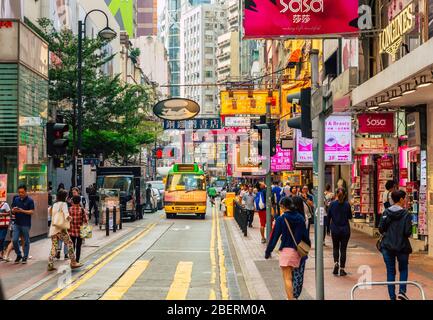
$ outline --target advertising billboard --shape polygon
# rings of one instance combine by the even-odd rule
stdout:
[[[272,0],[253,0],[245,2],[244,19],[245,38],[269,38],[285,36],[303,36],[334,35],[356,32],[359,29],[350,25],[353,20],[358,18],[358,0],[282,0],[278,1]]]
[[[394,113],[366,113],[358,115],[359,130],[358,128],[358,133],[394,133]]]
[[[296,129],[296,162],[301,163],[312,163],[313,161],[313,140],[311,139],[306,138],[302,137],[301,130]]]
[[[252,91],[244,90],[239,90],[237,91],[221,91],[221,115],[233,116],[244,115],[265,115],[266,111],[266,104],[268,97],[268,90],[256,90]],[[275,90],[272,97],[271,111],[272,115],[280,115],[279,92]]]
[[[292,171],[294,170],[293,161],[293,149],[289,149],[283,150],[280,145],[277,145],[276,150],[276,155],[271,158],[271,171],[273,172],[284,171]]]
[[[351,116],[329,116],[325,121],[325,162],[329,162],[333,163],[338,162],[351,162],[352,158],[352,123]]]

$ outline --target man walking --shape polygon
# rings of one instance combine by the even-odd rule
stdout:
[[[244,194],[242,198],[242,202],[247,212],[247,217],[248,225],[251,229],[253,221],[254,217],[254,209],[255,209],[254,205],[255,195],[253,192],[253,188],[254,187],[250,186],[247,193]]]
[[[95,225],[98,225],[99,216],[97,206],[97,200],[96,202],[97,196],[97,192],[96,183],[93,183],[88,189],[87,191],[89,199],[89,219],[91,219],[92,211],[93,209],[93,212],[95,220]]]
[[[18,188],[18,195],[14,197],[12,204],[12,211],[15,215],[15,221],[13,233],[13,244],[17,257],[15,261],[15,264],[21,263],[26,265],[29,254],[30,246],[30,239],[29,234],[31,226],[31,216],[34,212],[34,202],[27,194],[27,187],[23,185]],[[22,256],[19,243],[20,236],[24,236],[24,251]]]
[[[281,194],[282,190],[277,181],[273,183],[272,192],[272,198],[274,213],[274,217],[280,216],[280,210],[279,203],[281,198]]]
[[[261,182],[260,182],[258,186],[258,190],[257,194],[255,198],[255,207],[258,212],[259,217],[260,221],[260,225],[261,241],[263,244],[266,243],[265,232],[266,222],[267,218],[266,213],[266,187],[265,183]]]

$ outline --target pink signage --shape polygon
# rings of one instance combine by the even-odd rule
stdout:
[[[253,0],[245,2],[244,26],[245,30],[245,38],[267,38],[283,36],[305,36],[349,33],[357,32],[358,28],[349,25],[353,20],[358,18],[358,0]]]
[[[359,126],[358,133],[394,133],[394,113],[366,113],[358,115],[358,120]]]
[[[301,163],[309,163],[313,162],[313,140],[311,139],[303,138],[300,130],[296,130],[296,162]]]
[[[293,149],[281,149],[280,145],[277,145],[276,151],[276,155],[271,158],[271,170],[272,172],[285,171],[290,171],[294,170],[293,163]]]
[[[352,158],[352,131],[351,133],[352,123],[351,116],[329,116],[325,121],[325,162],[351,162]]]

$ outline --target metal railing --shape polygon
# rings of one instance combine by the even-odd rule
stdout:
[[[234,202],[234,218],[235,220],[238,224],[240,228],[244,235],[245,236],[247,236],[248,222],[248,215],[246,211],[240,204],[235,201]]]
[[[354,295],[356,290],[363,286],[372,286],[393,285],[401,285],[403,284],[416,286],[419,290],[421,294],[422,298],[422,300],[426,300],[425,294],[423,289],[421,285],[418,283],[414,281],[397,281],[391,282],[383,281],[380,281],[376,282],[367,282],[357,283],[351,290],[351,300],[354,300],[355,295]]]

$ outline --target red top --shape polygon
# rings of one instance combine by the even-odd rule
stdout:
[[[79,237],[80,235],[80,226],[87,224],[88,220],[87,219],[87,215],[85,211],[80,205],[76,205],[74,204],[69,208],[69,212],[72,219],[70,222],[70,228],[68,231],[69,235],[75,237]]]

